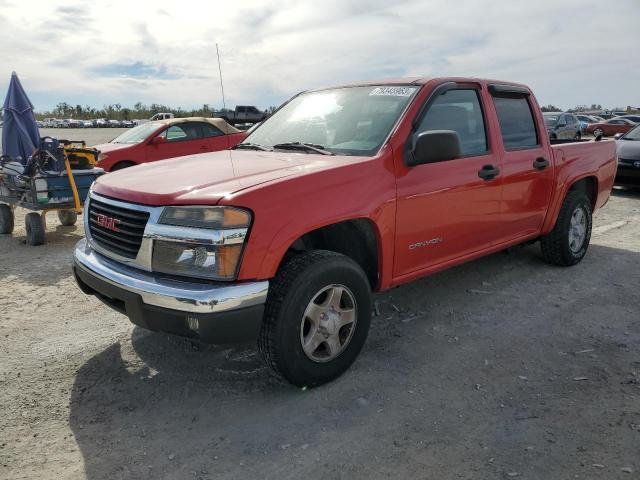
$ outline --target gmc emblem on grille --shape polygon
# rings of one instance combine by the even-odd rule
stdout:
[[[120,231],[118,227],[119,221],[118,219],[114,218],[101,214],[97,214],[96,221],[98,225],[106,229],[116,232]]]

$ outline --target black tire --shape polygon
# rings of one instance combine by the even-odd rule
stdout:
[[[111,172],[131,167],[137,164],[131,161],[121,161],[112,166],[110,170]]]
[[[557,135],[555,134],[551,134],[550,136],[550,140],[554,141],[557,140]]]
[[[58,210],[57,214],[60,222],[64,226],[72,226],[76,224],[78,216],[77,212],[70,210]]]
[[[574,265],[580,262],[586,254],[590,241],[592,225],[592,218],[591,203],[589,198],[584,191],[575,190],[568,193],[563,203],[553,230],[548,234],[541,238],[541,247],[543,258],[549,263],[562,266],[569,266]],[[570,247],[570,241],[571,219],[577,209],[582,209],[586,219],[586,230],[583,242],[577,250]]]
[[[604,137],[604,130],[603,130],[600,128],[596,128],[593,132],[594,137],[598,137],[599,136]]]
[[[11,234],[14,229],[14,214],[12,209],[8,205],[4,204],[0,204],[0,234]]]
[[[313,387],[335,379],[348,369],[358,355],[366,339],[370,324],[371,314],[371,294],[369,282],[365,274],[358,264],[346,256],[330,251],[316,250],[296,255],[286,260],[271,284],[266,304],[258,345],[262,358],[277,377],[282,378],[299,387]],[[334,359],[320,363],[309,358],[303,349],[301,339],[301,324],[307,307],[317,292],[324,288],[336,284],[346,286],[353,295],[356,303],[356,321],[350,339],[342,351]]]
[[[574,140],[579,141],[581,140],[581,132],[579,131],[575,133]]]
[[[45,233],[44,224],[41,215],[35,212],[30,212],[25,217],[25,224],[27,236],[27,244],[34,246],[41,245],[45,242]]]

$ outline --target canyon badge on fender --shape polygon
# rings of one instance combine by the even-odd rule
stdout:
[[[409,249],[411,250],[441,243],[443,242],[443,238],[441,237],[437,237],[435,238],[415,243],[409,245]]]

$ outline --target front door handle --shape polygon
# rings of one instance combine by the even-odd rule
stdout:
[[[478,176],[486,181],[490,180],[496,177],[500,173],[500,169],[492,165],[484,165],[478,172]]]
[[[549,166],[549,161],[543,157],[540,157],[535,159],[533,163],[533,167],[537,170],[541,171],[545,169],[545,168]]]

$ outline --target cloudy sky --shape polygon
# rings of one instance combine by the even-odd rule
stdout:
[[[18,73],[37,110],[47,110],[59,102],[98,106],[108,103],[131,105],[138,101],[186,107],[221,104],[215,44],[219,43],[228,106],[237,104],[276,105],[301,90],[355,80],[403,76],[477,76],[524,82],[533,88],[540,102],[568,108],[578,104],[598,103],[607,106],[640,106],[640,0],[455,0],[392,1],[364,0],[324,0],[320,2],[297,0],[256,0],[237,2],[223,0],[75,1],[0,0],[0,96],[4,95],[12,69]]]

